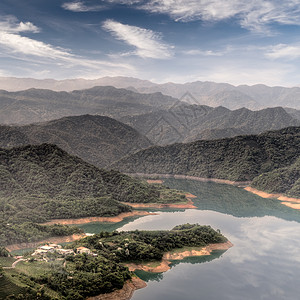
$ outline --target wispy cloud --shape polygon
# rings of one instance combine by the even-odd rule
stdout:
[[[126,5],[134,5],[135,8],[145,10],[153,13],[168,14],[173,20],[184,22],[199,20],[211,22],[215,22],[233,18],[235,18],[240,25],[242,27],[252,31],[268,33],[269,31],[268,25],[273,23],[282,24],[293,24],[300,25],[300,0],[294,0],[289,1],[273,0],[264,1],[258,0],[251,0],[247,1],[241,0],[228,0],[224,1],[216,0],[150,0],[140,1],[129,1]],[[123,0],[106,0],[109,2],[125,4]]]
[[[280,59],[282,58],[290,60],[300,58],[300,45],[298,44],[293,45],[281,44],[277,44],[279,45],[272,46],[268,48],[266,53],[265,56],[272,59]]]
[[[193,56],[201,55],[202,56],[222,56],[228,52],[226,51],[222,52],[209,50],[191,49],[191,50],[182,51],[183,54]]]
[[[139,56],[143,58],[147,58],[164,59],[172,57],[171,48],[173,47],[163,42],[161,34],[158,33],[151,30],[142,28],[135,26],[128,25],[117,22],[113,20],[106,20],[103,24],[103,28],[109,32],[117,39],[123,41],[127,44],[136,48],[136,50],[132,53]]]
[[[82,1],[76,1],[72,2],[67,2],[62,4],[62,9],[63,7],[66,11],[67,10],[74,12],[83,12],[96,11],[100,11],[107,8],[103,5],[88,5],[86,4]]]
[[[91,69],[100,69],[104,67],[122,69],[133,70],[132,66],[118,62],[116,63],[110,61],[96,60],[88,59],[74,54],[69,50],[58,47],[21,35],[21,33],[27,31],[36,33],[40,31],[35,25],[29,22],[25,23],[16,21],[18,20],[14,17],[11,16],[7,17],[0,17],[0,28],[0,50],[1,56],[10,57],[29,62],[49,63],[50,60],[55,64],[70,67],[79,66]]]

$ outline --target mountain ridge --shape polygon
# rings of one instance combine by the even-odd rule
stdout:
[[[88,114],[79,116],[65,117],[56,120],[28,125],[20,126],[0,126],[0,147],[8,148],[30,144],[52,143],[57,145],[69,153],[80,157],[91,164],[101,167],[108,165],[126,155],[151,146],[152,144],[148,139],[134,129],[129,126],[109,117],[103,116],[93,116]]]
[[[263,84],[249,85],[240,85],[236,86],[226,83],[219,83],[208,81],[199,81],[183,83],[155,83],[148,80],[143,80],[131,77],[105,77],[91,80],[75,78],[76,79],[57,80],[49,79],[42,80],[27,78],[0,77],[0,89],[11,90],[23,90],[31,87],[44,88],[48,88],[59,91],[71,91],[77,89],[84,89],[99,85],[100,86],[111,85],[119,88],[134,89],[140,93],[161,92],[166,95],[181,99],[187,92],[192,96],[190,100],[195,102],[189,102],[189,104],[193,104],[215,106],[222,105],[232,109],[237,109],[243,106],[256,110],[266,107],[282,106],[296,109],[300,109],[300,88],[296,87],[268,86]]]

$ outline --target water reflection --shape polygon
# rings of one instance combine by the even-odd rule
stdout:
[[[300,212],[284,206],[276,199],[264,199],[236,187],[220,184],[183,180],[169,179],[165,181],[168,186],[190,192],[196,195],[195,203],[198,208],[184,211],[162,211],[157,215],[151,215],[133,220],[126,220],[122,225],[114,223],[114,229],[125,230],[146,229],[150,230],[161,229],[170,229],[179,224],[188,223],[198,223],[204,225],[211,225],[214,229],[218,229],[235,245],[217,258],[202,257],[195,265],[191,263],[192,258],[177,265],[166,272],[149,278],[147,287],[134,293],[132,300],[183,300],[214,300],[218,299],[231,300],[292,300],[299,299],[300,257]],[[138,274],[142,277],[147,274]]]
[[[163,274],[163,279],[158,283],[150,281],[148,287],[135,293],[132,299],[167,299],[186,299],[190,300],[201,299],[232,299],[236,300],[245,299],[298,299],[299,290],[298,285],[298,279],[300,275],[299,263],[300,259],[300,224],[296,222],[290,222],[270,216],[249,218],[239,218],[211,211],[187,210],[186,212],[168,213],[166,212],[156,216],[147,216],[121,228],[122,230],[145,229],[169,229],[178,224],[188,222],[192,223],[209,224],[214,228],[221,228],[223,234],[235,245],[227,251],[218,259],[214,259],[208,263],[191,265],[192,264],[181,263],[167,272]]]

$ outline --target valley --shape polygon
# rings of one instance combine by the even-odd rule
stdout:
[[[190,219],[202,225],[204,221],[198,217],[212,211],[218,214],[228,214],[235,218],[265,219],[269,216],[288,222],[300,222],[299,209],[299,143],[299,121],[297,110],[278,107],[269,108],[253,111],[245,108],[233,109],[195,104],[191,105],[161,93],[143,94],[132,88],[128,90],[109,87],[93,87],[87,90],[77,90],[69,92],[56,92],[48,90],[31,90],[16,92],[1,91],[0,100],[2,117],[0,128],[0,176],[1,181],[0,200],[1,230],[0,243],[10,251],[36,247],[41,243],[73,243],[62,247],[66,249],[85,247],[98,254],[97,258],[83,257],[68,258],[57,257],[50,263],[29,262],[31,253],[25,255],[27,262],[18,263],[15,270],[4,269],[1,284],[12,293],[24,293],[30,297],[45,299],[103,299],[112,299],[123,294],[134,299],[142,292],[146,298],[152,285],[151,279],[147,285],[135,277],[136,273],[141,279],[154,278],[162,278],[178,264],[177,259],[183,260],[179,266],[185,266],[185,261],[208,262],[222,259],[224,251],[239,243],[230,229],[225,231],[233,245],[223,237],[219,240],[211,240],[204,234],[206,243],[199,244],[197,238],[201,239],[202,233],[197,233],[188,243],[186,238],[190,226],[206,231],[208,227],[188,224]],[[146,231],[125,233],[123,229],[146,222],[159,219],[164,215],[168,219],[172,214],[180,220],[183,213],[182,228],[175,225],[169,229],[171,236],[167,239],[171,244],[162,250],[160,238],[166,234],[159,229],[165,222],[160,222],[154,232]],[[184,242],[178,240],[178,232],[173,236],[173,230],[184,230]],[[267,193],[268,198],[262,198],[243,190],[246,185],[251,193]],[[126,246],[131,239],[135,246]],[[1,263],[7,264],[4,258]],[[218,235],[220,231],[212,233]]]

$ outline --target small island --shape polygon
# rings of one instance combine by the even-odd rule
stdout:
[[[209,255],[211,251],[219,249],[224,251],[233,245],[217,230],[213,229],[209,226],[201,226],[197,224],[184,224],[167,231],[160,230],[156,231],[102,232],[74,242],[63,247],[55,244],[42,245],[33,252],[29,253],[23,257],[18,257],[16,261],[4,251],[6,257],[1,257],[2,261],[6,266],[2,273],[1,281],[5,281],[6,289],[14,294],[21,294],[39,299],[113,299],[113,295],[118,295],[119,299],[128,299],[135,289],[143,287],[147,285],[137,277],[131,270],[133,265],[138,266],[156,265],[165,264],[169,265],[169,261],[175,259],[181,259],[186,256],[198,255]],[[0,289],[0,293],[6,293],[5,297],[10,295]],[[24,299],[12,297],[8,299]],[[159,272],[165,271],[160,268]]]

